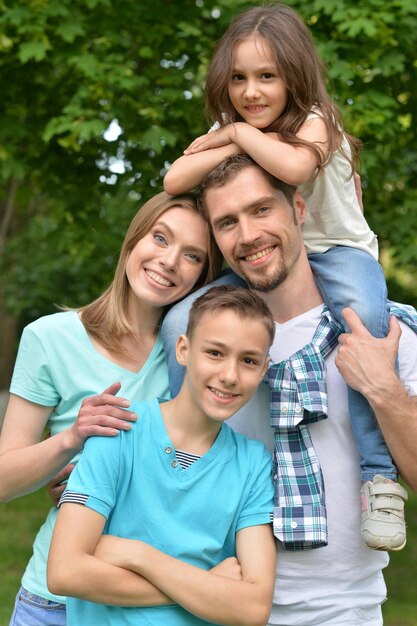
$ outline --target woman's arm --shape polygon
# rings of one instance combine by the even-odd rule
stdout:
[[[85,439],[92,435],[115,436],[121,428],[126,429],[130,427],[129,422],[136,419],[137,415],[118,407],[130,405],[128,400],[114,396],[120,388],[120,383],[115,383],[98,396],[85,399],[73,425],[64,431],[42,441],[43,432],[52,408],[36,404],[11,393],[0,436],[0,502],[5,502],[33,491],[46,484],[83,446]]]
[[[103,537],[97,547],[97,554],[104,559],[142,575],[168,596],[189,611],[203,619],[225,625],[250,626],[264,625],[268,620],[272,602],[275,574],[276,550],[271,528],[268,524],[243,529],[237,533],[237,555],[241,570],[241,579],[224,576],[216,570],[207,571],[176,559],[140,541],[113,537]]]
[[[168,597],[140,575],[107,562],[94,555],[95,549],[101,536],[105,521],[103,516],[86,506],[64,502],[60,509],[55,527],[50,549],[47,573],[48,587],[51,592],[60,595],[70,596],[98,603],[120,606],[150,606],[174,603]]]

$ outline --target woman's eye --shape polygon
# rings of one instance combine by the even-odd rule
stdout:
[[[153,234],[154,239],[159,243],[164,244],[168,243],[167,242],[167,240],[165,236],[160,233],[157,232]]]
[[[186,255],[188,259],[190,259],[193,263],[197,264],[201,263],[201,259],[199,255],[191,253],[189,253]]]

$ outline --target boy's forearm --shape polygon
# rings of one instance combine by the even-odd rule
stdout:
[[[134,572],[103,561],[92,555],[86,554],[82,555],[74,555],[68,560],[61,558],[59,563],[52,562],[48,563],[48,587],[50,591],[59,595],[74,597],[93,602],[118,606],[151,606],[173,604],[173,601],[146,579]]]
[[[140,541],[132,540],[121,540],[126,542],[120,558],[124,566],[139,573],[159,588],[189,612],[196,615],[205,620],[227,625],[246,626],[265,624],[268,620],[270,608],[269,594],[264,587],[248,580],[239,580],[228,578],[210,571],[204,570],[174,558]]]

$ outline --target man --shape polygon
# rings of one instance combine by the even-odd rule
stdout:
[[[336,349],[325,357],[327,376],[328,418],[309,425],[309,432],[324,477],[327,520],[328,545],[319,549],[294,551],[283,549],[283,543],[278,543],[277,572],[273,606],[269,624],[284,626],[350,626],[357,624],[380,626],[382,622],[380,605],[384,601],[386,592],[381,572],[388,562],[387,553],[367,549],[360,540],[360,504],[358,496],[360,485],[359,456],[352,436],[348,411],[347,388],[335,365]],[[276,321],[276,337],[271,352],[272,361],[279,364],[311,342],[322,317],[323,302],[309,265],[302,238],[302,227],[306,212],[305,203],[298,192],[267,174],[245,155],[227,159],[208,176],[202,188],[202,201],[217,242],[229,266],[266,300]],[[274,445],[274,431],[270,424],[269,387],[263,384],[256,397],[230,420],[231,427],[252,437],[261,439],[272,449]],[[417,482],[417,472],[411,454],[404,453],[412,436],[410,431],[398,432],[396,412],[381,420],[381,427],[388,442],[399,437],[393,452],[400,473],[414,486]],[[417,337],[403,324],[399,365],[401,379],[407,382],[411,393],[417,394]],[[188,301],[176,306],[166,321],[165,336],[183,331],[171,321],[181,317],[181,310],[190,306]],[[387,412],[378,403],[374,406],[378,419]],[[349,368],[342,353],[340,365],[346,372]],[[289,520],[291,527],[297,532],[298,521]],[[417,435],[417,421],[413,430]],[[345,334],[341,340],[346,344]]]

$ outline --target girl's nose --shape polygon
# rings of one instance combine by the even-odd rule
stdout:
[[[259,95],[259,91],[257,86],[256,81],[250,80],[248,80],[246,84],[245,93],[246,98],[251,99],[257,98]]]

